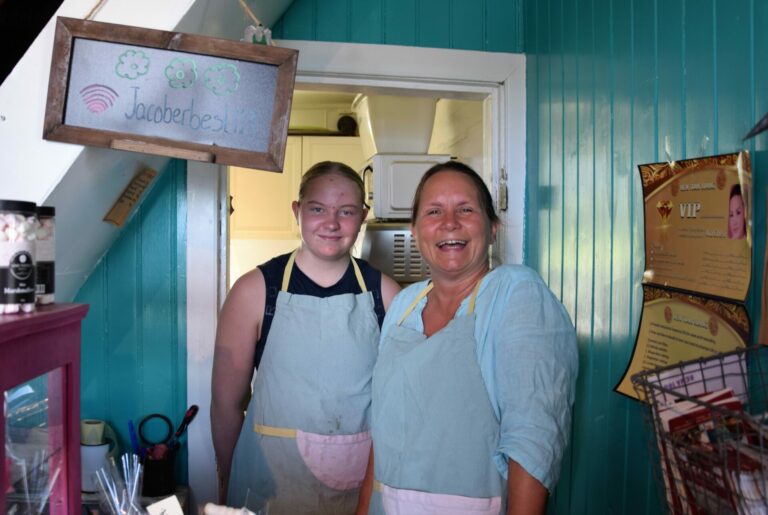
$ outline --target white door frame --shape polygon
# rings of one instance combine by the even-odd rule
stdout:
[[[508,208],[499,214],[502,219],[497,248],[498,258],[505,263],[521,262],[523,253],[524,194],[525,190],[525,55],[515,54],[378,45],[298,41],[277,41],[278,46],[299,50],[296,84],[299,88],[343,90],[378,93],[438,92],[445,97],[485,99],[494,137],[487,143],[492,159],[482,174],[490,181],[494,198],[498,200],[501,169],[507,170]],[[198,505],[215,500],[216,486],[214,460],[209,424],[210,382],[217,315],[226,287],[226,205],[226,167],[189,162],[187,189],[187,395],[189,404],[197,404],[200,408],[199,416],[189,430],[189,479],[193,502]]]

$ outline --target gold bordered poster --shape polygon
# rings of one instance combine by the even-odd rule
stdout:
[[[646,270],[642,282],[741,301],[746,298],[751,275],[751,178],[749,154],[739,153],[676,162],[640,165],[644,199]]]
[[[644,299],[639,331],[631,360],[622,380],[615,390],[632,398],[639,398],[630,380],[633,375],[642,371],[729,351],[744,347],[748,341],[750,332],[750,323],[747,311],[743,305],[652,286],[643,285]]]
[[[731,154],[639,166],[643,186],[645,233],[645,258],[643,311],[633,354],[626,371],[616,388],[617,392],[638,399],[630,379],[635,373],[745,347],[749,341],[751,326],[744,302],[751,282],[752,248],[751,171],[749,153],[741,152]]]

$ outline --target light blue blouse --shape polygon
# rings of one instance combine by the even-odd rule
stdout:
[[[493,458],[500,473],[507,479],[509,458],[514,460],[551,491],[559,477],[562,456],[569,441],[571,417],[578,367],[578,358],[574,327],[563,305],[557,300],[538,274],[528,267],[517,265],[504,265],[493,270],[485,276],[480,287],[475,307],[476,318],[475,331],[477,357],[488,394],[500,424],[500,442]],[[388,309],[383,325],[381,342],[428,282],[424,281],[410,286],[397,295]],[[426,298],[421,300],[402,325],[423,333],[422,311],[426,304]],[[468,297],[460,305],[457,315],[467,313]]]

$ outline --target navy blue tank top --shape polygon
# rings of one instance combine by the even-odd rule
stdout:
[[[282,285],[283,275],[291,253],[287,253],[276,257],[259,266],[264,278],[266,286],[266,299],[260,337],[256,344],[254,359],[254,367],[258,368],[268,336],[275,311],[277,297]],[[322,298],[348,293],[357,294],[362,293],[351,263],[339,281],[330,287],[321,287],[301,271],[295,263],[289,282],[288,293],[307,295]],[[367,288],[373,294],[374,304],[374,310],[381,328],[385,313],[381,291],[381,272],[371,266],[364,260],[354,258],[358,265]]]

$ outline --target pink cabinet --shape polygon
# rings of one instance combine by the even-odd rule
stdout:
[[[0,428],[0,510],[5,513],[24,513],[77,514],[80,510],[79,398],[81,321],[88,311],[88,305],[68,304],[52,304],[30,314],[0,315],[0,390],[3,394],[3,421]]]

